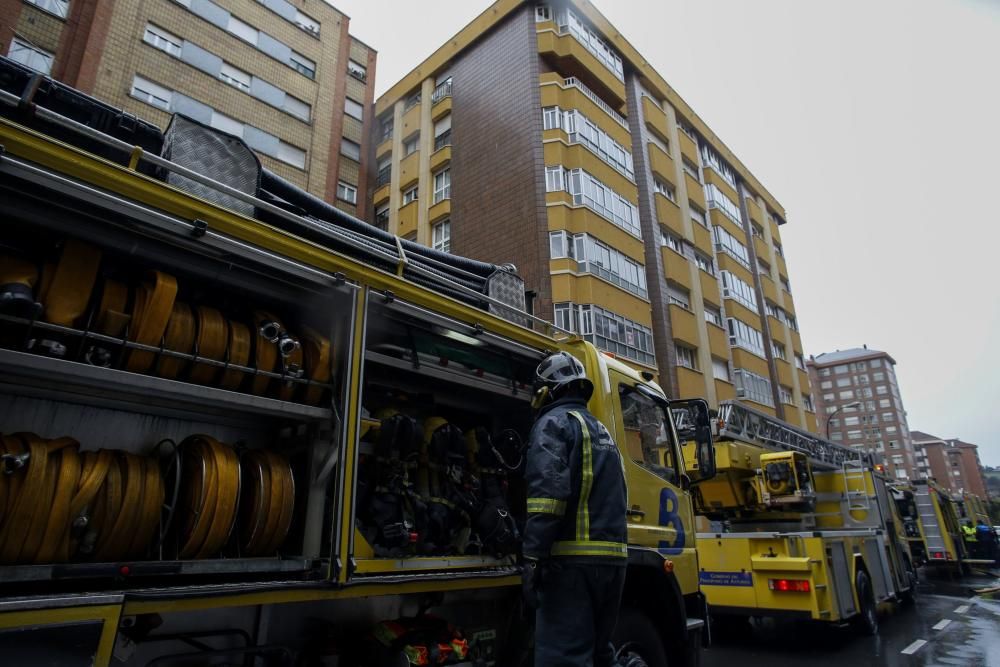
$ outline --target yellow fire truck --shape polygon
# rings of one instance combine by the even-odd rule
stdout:
[[[908,597],[915,593],[916,573],[906,541],[903,523],[883,477],[868,455],[825,440],[737,401],[724,401],[719,408],[715,444],[718,475],[706,480],[695,479],[696,511],[703,521],[697,537],[700,582],[714,616],[787,616],[838,624],[852,622],[864,633],[877,632],[879,604]]]
[[[268,173],[242,141],[176,115],[167,133],[0,58],[0,456],[0,651],[5,665],[31,664],[58,651],[60,665],[138,665],[248,663],[376,667],[405,664],[521,665],[530,662],[531,616],[521,604],[517,533],[525,507],[518,466],[530,423],[533,370],[546,353],[565,349],[583,361],[597,388],[589,407],[612,431],[624,454],[630,506],[627,584],[615,643],[653,667],[697,663],[706,609],[699,590],[693,507],[671,410],[687,410],[699,425],[701,469],[713,466],[706,403],[669,401],[651,377],[600,353],[594,346],[524,312],[523,286],[513,271],[410,244],[350,217]]]

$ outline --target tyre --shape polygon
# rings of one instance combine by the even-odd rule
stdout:
[[[863,570],[856,573],[855,584],[859,607],[859,612],[852,620],[854,626],[858,633],[867,636],[875,636],[878,632],[878,622],[877,608],[871,583],[869,576]]]
[[[668,663],[662,638],[652,621],[636,608],[625,608],[620,613],[615,630],[612,636],[612,641],[619,656],[619,664],[629,667],[667,667]]]

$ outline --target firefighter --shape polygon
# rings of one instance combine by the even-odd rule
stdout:
[[[967,520],[962,525],[962,531],[966,549],[969,557],[977,557],[979,554],[979,547],[977,540],[976,530],[973,526],[971,522]]]
[[[616,622],[625,576],[627,559],[626,526],[627,496],[622,458],[608,430],[585,407],[594,389],[581,362],[564,351],[547,357],[537,368],[534,406],[539,410],[530,435],[526,456],[527,518],[524,536],[525,588],[529,604],[536,607],[535,667],[550,667],[590,665],[605,667],[616,664],[611,638]]]
[[[996,549],[997,545],[997,537],[992,528],[983,519],[978,519],[975,531],[981,558],[995,562],[997,559]]]

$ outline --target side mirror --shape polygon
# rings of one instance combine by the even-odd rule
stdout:
[[[689,491],[692,486],[692,481],[690,477],[685,472],[680,474],[679,484],[680,488],[685,491]]]
[[[705,399],[685,399],[670,402],[671,411],[674,417],[678,435],[682,441],[695,441],[695,455],[698,466],[698,482],[713,478],[716,474],[717,470],[709,407]]]

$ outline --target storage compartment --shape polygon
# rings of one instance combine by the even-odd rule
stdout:
[[[380,293],[371,293],[367,313],[360,438],[353,552],[356,576],[425,572],[446,569],[492,569],[512,565],[519,550],[524,508],[523,453],[532,418],[530,396],[534,372],[544,353]]]
[[[150,585],[168,575],[171,584],[327,577],[336,520],[333,509],[349,363],[357,287],[342,280],[315,285],[267,265],[266,256],[214,256],[208,248],[198,252],[106,224],[94,210],[75,219],[81,235],[68,236],[38,224],[64,226],[71,213],[54,206],[48,219],[35,218],[31,207],[4,206],[5,236],[0,251],[0,555],[0,586],[7,590]]]

